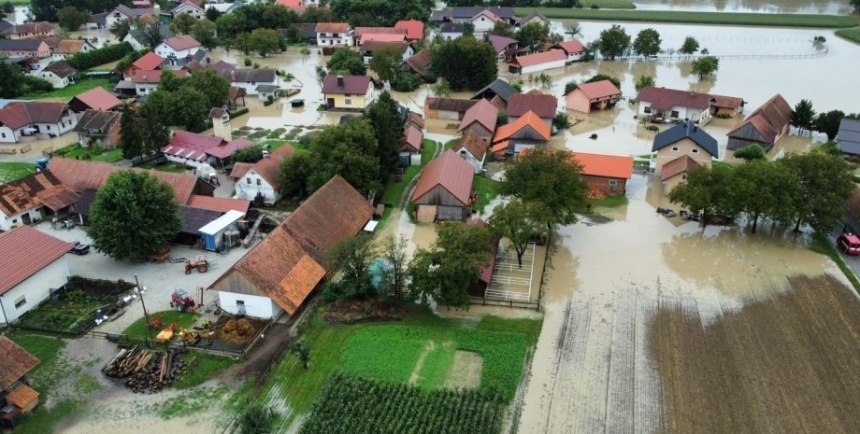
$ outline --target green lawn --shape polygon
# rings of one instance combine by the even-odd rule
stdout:
[[[635,6],[632,1],[628,0],[585,0],[581,2],[583,8],[590,9],[594,5],[595,5],[602,9],[635,9]]]
[[[499,188],[499,183],[489,178],[482,176],[475,176],[473,183],[473,189],[477,191],[478,195],[477,202],[475,207],[479,212],[483,212],[486,206],[494,199],[499,196],[498,190]]]
[[[176,381],[171,386],[178,389],[184,389],[196,386],[212,378],[220,372],[236,363],[240,363],[239,359],[196,352],[197,351],[190,351],[182,354],[182,359],[187,363],[192,363],[195,365],[189,369]]]
[[[25,95],[21,98],[28,99],[58,99],[65,102],[85,91],[98,87],[102,87],[110,91],[113,91],[114,86],[108,79],[88,79],[79,81],[62,89],[58,89],[48,92],[33,93]]]
[[[177,310],[173,309],[168,311],[154,312],[150,311],[150,319],[154,320],[157,314],[161,316],[162,323],[160,329],[152,329],[153,338],[160,330],[169,326],[173,320],[177,322],[176,332],[189,328],[200,318],[201,315],[175,311]],[[142,317],[127,327],[122,333],[127,335],[148,337],[149,335],[146,323],[146,319]]]
[[[123,160],[122,150],[119,148],[104,150],[99,153],[94,153],[92,148],[82,146],[78,144],[72,144],[54,151],[53,155],[59,157],[71,159],[85,159],[94,161],[113,163]]]
[[[30,163],[18,162],[0,162],[0,184],[10,182],[36,172],[35,165]]]
[[[617,10],[565,8],[542,8],[535,8],[549,18],[566,19],[672,23],[719,25],[737,25],[783,27],[829,28],[850,28],[858,25],[858,20],[850,16],[794,14],[770,14],[715,12],[663,11]],[[534,9],[530,8],[514,8],[517,15],[524,16]]]
[[[840,29],[835,31],[836,35],[853,42],[860,44],[860,28],[852,28],[850,29]]]
[[[144,169],[155,170],[164,172],[179,173],[187,173],[188,169],[182,166],[171,163],[157,164],[153,161],[151,161],[138,166],[139,167]]]

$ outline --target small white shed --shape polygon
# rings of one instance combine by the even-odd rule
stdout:
[[[206,250],[215,251],[219,250],[223,242],[224,236],[224,232],[244,217],[244,213],[234,210],[230,210],[222,216],[206,225],[199,230]]]

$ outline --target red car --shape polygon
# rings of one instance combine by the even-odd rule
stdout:
[[[844,233],[838,237],[837,241],[837,245],[848,255],[860,255],[860,237],[852,233]]]

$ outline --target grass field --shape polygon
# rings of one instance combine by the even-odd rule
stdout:
[[[589,9],[595,5],[602,9],[635,9],[635,6],[632,1],[626,0],[585,0],[581,2],[584,9]]]
[[[152,333],[154,337],[160,330],[169,326],[173,321],[177,322],[176,332],[191,327],[201,315],[175,311],[177,310],[168,310],[159,312],[149,312],[150,319],[154,320],[156,315],[160,315],[162,324],[160,329],[153,329]],[[122,334],[147,337],[149,336],[145,318],[140,318],[125,329]]]
[[[184,389],[196,386],[214,377],[214,375],[240,361],[231,357],[218,356],[191,351],[183,354],[182,359],[187,363],[194,363],[193,369],[189,369],[176,381],[172,385],[173,388]]]
[[[836,35],[853,42],[860,44],[860,28],[852,28],[850,29],[840,29],[835,31]]]
[[[57,99],[66,102],[79,94],[97,87],[102,87],[110,91],[113,91],[113,86],[108,79],[93,79],[89,80],[82,80],[77,82],[62,89],[56,89],[52,91],[28,94],[23,96],[24,99]]]
[[[774,27],[835,28],[849,28],[858,26],[858,20],[849,16],[824,15],[778,14],[708,12],[668,11],[612,10],[602,10],[567,8],[535,8],[549,18],[563,19],[671,23],[701,24],[710,25],[740,25]],[[515,8],[515,12],[521,16],[530,13],[533,8]]]
[[[13,181],[36,172],[35,165],[30,163],[16,162],[0,162],[0,184]]]
[[[99,153],[93,153],[91,148],[85,147],[77,144],[73,144],[57,150],[53,155],[56,156],[71,159],[84,159],[94,161],[114,163],[123,160],[122,150],[118,148],[103,151]]]
[[[486,206],[494,199],[498,196],[499,183],[489,178],[482,176],[475,176],[473,182],[473,189],[477,190],[478,196],[475,207],[479,212],[483,212]]]

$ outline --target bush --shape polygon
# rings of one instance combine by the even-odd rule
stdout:
[[[240,149],[234,152],[233,157],[234,161],[239,162],[243,162],[254,163],[261,160],[263,158],[262,147],[258,145],[246,148]]]
[[[248,67],[252,65],[252,62],[250,58],[244,58],[244,66]]]
[[[273,414],[271,409],[265,407],[259,402],[250,405],[245,409],[240,417],[239,422],[240,430],[241,434],[268,434],[272,432],[272,426]]]
[[[87,52],[80,52],[71,56],[67,60],[68,63],[79,71],[83,71],[104,64],[120,60],[125,56],[134,51],[132,46],[126,42],[117,44],[109,45],[102,48]]]
[[[37,77],[31,76],[24,76],[24,83],[27,90],[25,90],[25,94],[29,93],[48,92],[53,91],[54,89],[52,84],[46,80]]]
[[[422,81],[416,74],[410,73],[400,73],[392,82],[392,89],[396,91],[403,92],[408,92],[412,91],[416,89],[421,85]]]
[[[596,9],[600,9],[600,7],[596,4],[592,4],[591,7],[591,9],[598,10]]]
[[[228,112],[230,119],[233,119],[240,116],[248,113],[250,109],[246,108],[242,108],[233,112]]]
[[[655,125],[651,125],[646,127],[647,130],[655,132],[659,132],[659,127]]]

